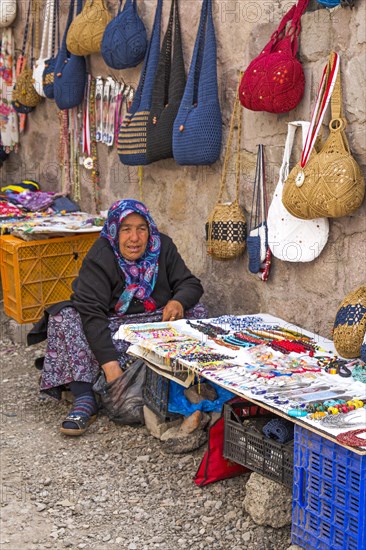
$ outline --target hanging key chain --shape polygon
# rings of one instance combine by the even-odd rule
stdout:
[[[95,109],[96,131],[96,142],[102,142],[103,122],[103,79],[99,75],[96,79],[95,102]]]

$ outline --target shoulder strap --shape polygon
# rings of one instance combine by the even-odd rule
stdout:
[[[236,154],[235,167],[235,179],[236,187],[235,202],[237,203],[239,199],[239,188],[241,169],[241,152],[242,118],[242,110],[239,101],[239,85],[237,86],[233,110],[231,118],[227,144],[225,152],[220,188],[218,199],[219,203],[223,202],[225,190],[228,196],[227,179],[228,165],[230,159],[235,126],[237,126]],[[240,74],[239,84],[240,84],[241,76]]]
[[[41,46],[39,56],[40,60],[50,55],[50,51],[51,41],[52,37],[50,27],[52,25],[51,16],[51,12],[53,8],[53,2],[46,2],[45,6],[44,15],[44,22],[42,34]],[[46,46],[46,38],[48,39],[47,44],[47,55],[45,50]]]
[[[173,26],[174,14],[175,0],[172,0],[171,5],[169,19],[167,29],[163,39],[162,47],[160,52],[158,65],[155,77],[152,95],[152,105],[157,111],[161,111],[168,102],[169,84],[171,73],[171,64],[172,42]],[[158,112],[152,113],[158,115]]]
[[[297,128],[301,127],[302,131],[302,147],[304,147],[306,139],[307,132],[311,123],[307,121],[294,121],[288,123],[288,130],[285,145],[284,153],[281,167],[279,173],[279,181],[283,184],[287,178],[289,174],[290,159],[294,141],[295,136]]]
[[[212,9],[212,0],[208,0],[207,7],[207,14],[206,31],[203,46],[203,56],[202,63],[200,70],[198,88],[198,94],[197,101],[205,101],[217,98],[218,94],[217,69],[216,40]]]
[[[172,65],[169,86],[169,102],[174,101],[180,101],[184,92],[186,80],[182,43],[180,19],[179,12],[178,0],[176,0],[175,3],[174,36],[173,43],[173,48]]]
[[[147,102],[149,98],[153,84],[153,79],[154,79],[160,51],[160,36],[161,24],[162,4],[163,0],[158,0],[153,26],[152,32],[145,56],[139,82],[129,113],[134,114],[141,105],[143,109],[146,107],[145,102]]]
[[[187,81],[181,104],[185,109],[190,109],[194,103],[196,103],[198,95],[198,85],[201,62],[202,62],[202,49],[207,12],[208,0],[203,0],[202,4],[199,24],[190,67]]]
[[[66,21],[66,26],[64,32],[63,38],[60,50],[64,55],[67,51],[66,40],[68,31],[70,26],[73,19],[74,11],[74,7],[75,3],[74,0],[71,0],[70,3],[67,22]],[[79,5],[79,0],[77,0],[77,1]]]
[[[340,64],[339,56],[336,52],[331,52],[327,65],[324,68],[317,96],[317,98],[314,110],[312,114],[310,126],[307,135],[305,144],[302,153],[300,164],[302,168],[304,168],[309,159],[319,133],[324,116],[335,86],[337,79],[339,84],[339,99],[335,98],[334,109],[334,113],[340,113],[340,79],[338,79],[339,68]],[[332,109],[332,117],[333,115],[333,107]],[[338,103],[338,109],[336,106]],[[334,118],[340,118],[339,116]]]

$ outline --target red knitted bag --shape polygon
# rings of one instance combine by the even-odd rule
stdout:
[[[305,85],[305,78],[302,66],[296,57],[298,46],[298,38],[301,28],[301,17],[307,7],[309,0],[298,0],[297,4],[293,5],[283,18],[277,30],[272,34],[271,39],[260,54],[249,64],[242,78],[239,90],[240,101],[243,106],[254,111],[264,111],[274,113],[280,113],[289,112],[297,106],[302,98]],[[291,20],[291,23],[286,31],[286,26]]]

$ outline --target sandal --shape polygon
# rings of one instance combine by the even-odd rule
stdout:
[[[61,433],[71,436],[78,436],[82,435],[91,424],[96,421],[97,415],[88,416],[84,415],[79,415],[70,413],[64,420],[60,429]],[[67,422],[71,422],[75,424],[78,428],[65,428],[64,425]]]

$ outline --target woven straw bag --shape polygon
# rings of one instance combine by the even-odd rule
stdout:
[[[360,357],[361,349],[366,330],[366,286],[361,286],[360,288],[348,294],[344,299],[340,305],[337,312],[334,324],[333,335],[334,344],[337,351],[342,357],[349,358]]]
[[[342,114],[341,103],[341,85],[339,68],[331,98],[331,105],[332,119],[329,125],[330,134],[318,154],[314,148],[307,163],[302,167],[301,162],[296,165],[290,173],[285,183],[283,191],[283,204],[290,213],[296,217],[303,219],[312,219],[322,217],[332,218],[345,216],[355,211],[363,202],[365,191],[365,183],[359,166],[351,154],[346,136],[344,132],[346,121]],[[327,66],[326,79],[329,80],[337,54],[332,52]]]
[[[66,44],[69,52],[78,56],[82,56],[100,52],[103,35],[106,27],[112,18],[105,5],[103,0],[86,0],[85,4],[81,12],[72,22],[67,34]]]
[[[238,95],[236,95],[229,132],[218,199],[207,221],[206,226],[207,253],[217,260],[231,260],[243,254],[246,246],[246,237],[247,229],[245,215],[239,204],[239,185],[241,168],[240,147],[241,143],[242,121],[242,114],[239,103]],[[235,173],[236,183],[236,196],[234,202],[223,202],[224,191],[227,190],[227,178],[228,166],[235,124],[237,124],[237,136],[236,159]]]
[[[37,92],[34,86],[33,72],[28,63],[29,55],[33,40],[33,36],[37,44],[38,43],[39,29],[39,18],[38,20],[40,4],[37,1],[33,2],[33,9],[31,9],[32,2],[29,0],[27,16],[23,40],[21,68],[12,92],[12,100],[15,106],[22,108],[23,105],[27,111],[28,108],[33,108],[38,105],[42,98]]]

